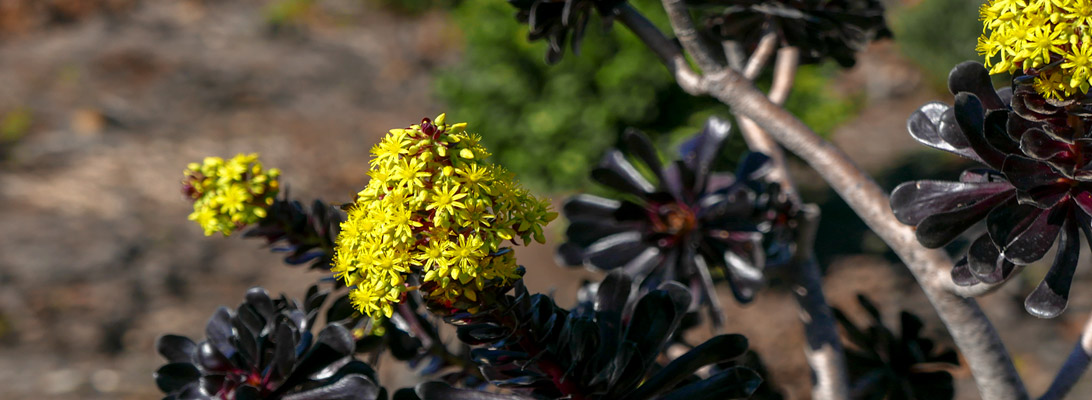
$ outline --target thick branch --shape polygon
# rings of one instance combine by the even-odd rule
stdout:
[[[703,81],[709,93],[731,107],[736,114],[752,119],[779,142],[802,158],[825,179],[865,223],[893,249],[912,272],[943,321],[967,360],[983,398],[990,400],[1028,399],[1026,391],[1004,346],[992,325],[973,299],[964,298],[952,293],[949,273],[953,263],[943,251],[926,249],[917,242],[912,228],[897,222],[891,210],[886,193],[839,149],[819,137],[794,116],[770,101],[739,73],[729,70],[705,77]]]
[[[742,45],[738,41],[730,40],[726,40],[722,42],[722,47],[729,67],[734,70],[741,71],[743,70],[746,60],[746,56]]]
[[[670,20],[673,30],[684,48],[694,59],[701,71],[708,73],[722,69],[709,46],[702,40],[694,24],[684,0],[661,0]]]
[[[703,94],[700,87],[700,77],[692,70],[678,45],[673,41],[664,36],[655,25],[627,3],[622,6],[619,11],[618,20],[628,28],[652,50],[658,56],[682,89],[693,96]]]
[[[797,203],[802,203],[789,174],[784,153],[779,145],[753,121],[748,118],[740,116],[738,119],[743,137],[751,149],[765,154],[770,157],[774,167],[770,174],[770,179],[780,184],[785,193]],[[769,96],[772,102],[779,105],[783,104],[791,91],[798,64],[799,50],[794,47],[786,47],[779,50],[775,66],[775,72]],[[753,60],[757,56],[751,56]]]
[[[753,120],[787,148],[800,156],[828,182],[867,225],[897,253],[918,281],[967,360],[983,398],[989,400],[1028,400],[1027,393],[1004,346],[992,325],[973,299],[961,297],[950,277],[952,262],[943,251],[926,249],[917,242],[912,228],[901,224],[894,217],[889,205],[887,195],[840,150],[820,138],[798,119],[770,101],[739,73],[729,69],[706,75],[697,88],[684,86],[689,93],[707,92],[731,107],[736,114]],[[696,39],[693,23],[680,0],[663,0],[674,28]],[[659,31],[654,29],[638,35],[658,53]],[[700,42],[692,39],[686,48],[701,54]],[[671,72],[677,75],[674,64],[665,62]]]
[[[815,374],[815,385],[812,389],[813,398],[817,400],[829,400],[848,399],[848,377],[846,369],[844,352],[833,316],[822,291],[820,271],[814,257],[814,241],[819,221],[820,213],[819,207],[812,204],[804,205],[801,211],[801,225],[797,231],[796,253],[793,268],[795,284],[794,293],[800,307],[800,317],[803,322],[808,343],[805,352],[807,360]]]
[[[1081,377],[1087,370],[1092,359],[1092,317],[1090,317],[1081,335],[1069,356],[1059,371],[1055,379],[1048,390],[1039,400],[1059,400],[1065,397],[1079,381]]]

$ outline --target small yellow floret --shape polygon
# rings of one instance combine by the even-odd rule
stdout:
[[[978,40],[976,51],[985,57],[985,65],[990,68],[990,74],[1007,73],[1021,73],[1035,76],[1034,86],[1037,92],[1049,99],[1061,100],[1080,94],[1086,94],[1092,86],[1092,51],[1089,43],[1092,38],[1092,0],[992,0],[980,8],[980,18],[983,23],[983,33]]]
[[[226,161],[219,157],[207,157],[200,163],[190,163],[184,173],[183,186],[184,193],[194,201],[194,211],[188,217],[202,226],[207,236],[219,231],[225,236],[230,235],[234,230],[259,221],[267,215],[267,208],[273,204],[279,188],[279,169],[263,170],[257,154],[240,154]]]

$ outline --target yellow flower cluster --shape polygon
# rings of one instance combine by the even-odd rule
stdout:
[[[556,216],[547,201],[537,199],[519,186],[511,173],[484,160],[490,155],[479,143],[480,136],[465,131],[466,123],[446,125],[444,114],[433,120],[427,119],[406,129],[392,129],[372,151],[370,181],[365,189],[359,192],[337,239],[333,272],[352,289],[350,296],[355,306],[372,317],[391,316],[393,307],[411,287],[407,280],[413,274],[422,292],[431,299],[448,305],[461,301],[475,302],[480,291],[487,286],[506,284],[520,276],[514,257],[502,243],[520,238],[525,245],[531,240],[544,242],[542,227]]]
[[[1074,95],[1087,93],[1092,83],[1092,13],[1092,0],[991,0],[980,8],[980,17],[984,24],[983,35],[979,38],[976,50],[985,57],[991,74],[1021,72],[1036,75],[1034,86],[1037,92],[1049,99],[1063,99]]]
[[[219,157],[206,157],[202,163],[191,163],[184,173],[183,192],[194,201],[194,211],[189,215],[189,219],[201,225],[207,236],[219,231],[225,236],[230,235],[234,230],[258,221],[267,215],[267,208],[273,204],[279,188],[279,170],[275,169],[263,170],[257,154],[240,154],[227,161]]]

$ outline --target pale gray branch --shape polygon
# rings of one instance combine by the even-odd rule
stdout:
[[[960,296],[961,291],[952,282],[950,276],[952,261],[943,251],[924,248],[918,243],[911,227],[901,224],[894,218],[886,193],[839,149],[819,137],[798,119],[771,101],[741,74],[730,69],[716,69],[707,49],[697,36],[692,20],[682,0],[663,0],[666,11],[685,49],[691,53],[706,72],[696,85],[682,87],[689,93],[707,93],[730,106],[737,115],[751,119],[788,149],[798,155],[820,174],[866,224],[892,248],[915,277],[966,359],[983,399],[990,400],[1023,400],[1029,397],[1007,351],[993,326],[974,300]],[[663,59],[678,81],[678,66],[666,54],[661,42],[667,40],[657,29],[637,34]]]
[[[749,80],[754,80],[762,71],[776,50],[778,42],[777,34],[771,32],[765,34],[760,40],[755,50],[748,61],[743,71],[743,75]]]
[[[886,193],[839,149],[819,137],[798,119],[768,99],[740,74],[727,70],[714,75],[708,75],[702,80],[708,93],[730,106],[736,114],[750,118],[779,142],[802,158],[827,181],[865,223],[891,247],[910,270],[931,302],[967,360],[983,398],[989,400],[1022,400],[1029,398],[1008,353],[992,325],[974,300],[954,294],[949,273],[953,263],[943,251],[924,248],[917,242],[912,228],[898,222],[892,213]]]
[[[685,0],[662,0],[663,6],[671,22],[672,28],[686,52],[690,54],[703,72],[708,73],[722,69],[709,45],[702,40],[689,13]]]
[[[800,317],[804,325],[807,342],[804,355],[815,374],[815,384],[812,389],[812,397],[816,400],[843,400],[849,398],[848,380],[844,352],[833,315],[822,291],[821,274],[814,256],[814,241],[820,218],[819,206],[808,204],[801,208],[800,226],[797,231],[796,251],[792,265],[795,283],[794,290],[795,297],[800,307]]]
[[[738,41],[730,40],[726,40],[722,42],[722,47],[729,67],[738,71],[742,71],[744,67],[746,60],[745,52],[742,46]]]
[[[784,153],[779,145],[753,121],[740,115],[738,119],[743,137],[752,150],[763,153],[770,157],[774,167],[770,173],[770,179],[779,183],[787,195],[799,204],[801,203],[798,193],[789,173],[785,159]],[[779,50],[775,65],[775,72],[769,96],[771,101],[779,105],[783,104],[791,91],[798,64],[799,50],[794,47],[786,47]]]
[[[679,86],[689,94],[694,95],[704,94],[700,86],[700,78],[690,67],[682,51],[676,43],[668,38],[650,21],[627,3],[619,8],[618,20],[629,29],[651,49],[661,60],[675,79]]]

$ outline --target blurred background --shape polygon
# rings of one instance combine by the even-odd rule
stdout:
[[[712,100],[682,94],[652,54],[624,29],[590,29],[581,55],[567,54],[556,67],[544,64],[545,43],[525,41],[526,31],[504,0],[250,0],[246,1],[56,0],[0,0],[0,397],[7,399],[145,399],[160,396],[150,375],[162,363],[152,345],[163,332],[202,337],[206,320],[219,305],[238,305],[246,288],[258,285],[296,297],[320,274],[286,266],[256,241],[205,236],[187,217],[191,207],[178,189],[184,166],[205,156],[260,152],[266,165],[282,169],[286,187],[293,198],[347,202],[365,183],[369,149],[385,131],[445,112],[482,134],[495,159],[517,173],[524,184],[560,203],[568,194],[594,189],[586,177],[588,169],[627,126],[646,130],[666,152],[711,115],[727,116],[727,109]],[[944,86],[947,71],[959,61],[974,58],[978,0],[890,0],[888,17],[897,39],[871,45],[851,70],[825,65],[803,67],[787,107],[825,137],[838,144],[888,189],[910,178],[954,177],[965,163],[916,144],[905,131],[905,117],[928,100],[952,101]],[[818,245],[831,304],[862,318],[854,298],[858,292],[872,297],[894,324],[900,310],[911,310],[926,319],[928,332],[950,347],[950,340],[910,275],[817,176],[794,159],[794,174],[807,200],[822,204],[824,216]],[[981,303],[1000,331],[1032,393],[1042,393],[1068,353],[1092,307],[1089,265],[1079,268],[1069,311],[1055,320],[1037,320],[1023,311],[1023,299],[1044,275],[1047,265],[1036,265]],[[803,337],[791,295],[776,284],[745,308],[726,298],[729,330],[747,335],[772,372],[770,378],[792,399],[807,399],[810,379],[803,355]],[[552,248],[563,241],[564,220],[551,224],[547,245],[518,249],[532,291],[554,292],[560,305],[572,304],[576,286],[594,273],[556,266]],[[381,384],[393,388],[414,384],[416,376],[387,362],[381,368]],[[978,398],[966,369],[955,371],[961,400]],[[665,24],[654,0],[631,1],[656,23]],[[737,135],[725,155],[734,156],[746,147]],[[1088,379],[1071,398],[1087,398],[1092,392]]]

